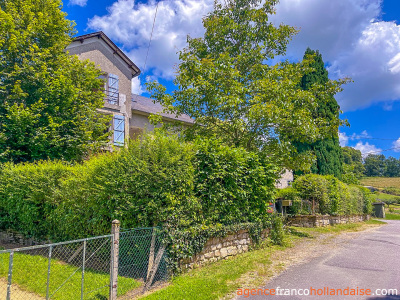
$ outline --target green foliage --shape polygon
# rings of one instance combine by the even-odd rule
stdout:
[[[277,162],[290,168],[296,165],[303,170],[308,168],[312,160],[308,152],[298,155],[291,142],[295,140],[302,142],[311,142],[332,135],[341,123],[339,119],[329,120],[314,114],[320,103],[326,101],[341,90],[341,85],[347,80],[331,81],[313,85],[307,90],[300,89],[300,85],[303,75],[313,71],[311,57],[299,63],[292,63],[285,61],[272,65],[271,61],[277,56],[285,54],[287,45],[297,30],[287,25],[275,26],[268,18],[275,13],[276,0],[260,1],[228,0],[225,4],[215,1],[214,10],[202,19],[205,30],[204,38],[188,38],[188,46],[180,52],[180,63],[177,69],[177,76],[174,82],[177,88],[172,95],[166,94],[166,88],[155,82],[149,83],[148,88],[154,98],[166,107],[168,111],[179,115],[186,114],[194,119],[194,124],[185,129],[185,137],[190,140],[197,136],[217,136],[226,144],[257,151],[261,149],[272,157]]]
[[[0,228],[5,229],[11,228],[27,236],[33,236],[39,238],[46,237],[51,229],[47,218],[54,210],[57,206],[57,199],[59,195],[59,186],[69,176],[73,168],[61,162],[39,162],[35,164],[30,164],[26,163],[17,165],[10,163],[5,164],[1,170],[0,199]]]
[[[351,147],[341,147],[343,158],[343,170],[344,172],[342,176],[342,181],[348,184],[360,184],[359,179],[364,176],[365,168],[363,164],[362,155],[360,150],[357,150]]]
[[[311,168],[312,173],[323,175],[333,175],[338,178],[342,178],[343,168],[343,158],[339,144],[338,131],[338,126],[335,132],[333,132],[328,136],[313,143],[307,143],[297,142],[295,144],[299,153],[310,151],[315,155],[316,159]],[[328,73],[326,69],[321,55],[318,50],[316,51],[307,48],[303,59],[312,59],[310,66],[313,70],[313,71],[304,75],[301,80],[300,85],[303,90],[310,90],[315,85],[324,85],[329,82]],[[333,94],[325,98],[321,98],[320,94],[316,92],[315,97],[319,104],[313,117],[325,119],[327,121],[338,125],[339,113],[339,106],[334,98]]]
[[[259,244],[263,229],[270,228],[274,231],[274,223],[275,217],[264,220],[264,223],[252,222],[254,223],[243,223],[228,225],[217,224],[208,226],[204,225],[196,225],[184,230],[174,227],[168,225],[164,227],[163,238],[163,242],[168,246],[168,253],[167,264],[175,271],[179,270],[179,266],[181,261],[194,255],[202,251],[207,241],[211,238],[225,237],[230,233],[234,233],[243,230],[247,230],[249,233],[253,244]],[[283,230],[278,227],[280,226],[275,226],[278,230]],[[277,233],[279,238],[281,233]]]
[[[345,215],[368,214],[372,213],[372,204],[374,197],[368,189],[363,187],[352,185],[347,185],[331,175],[327,176],[309,174],[297,178],[294,183],[293,186],[303,201],[304,200],[314,201],[315,213],[334,215]],[[293,207],[291,213],[295,214],[304,213],[299,211],[299,208]]]
[[[330,199],[328,196],[328,181],[322,176],[311,174],[310,174],[299,177],[294,181],[293,186],[299,193],[302,199],[310,200],[312,203],[312,213],[319,212],[323,214],[327,213],[328,208]]]
[[[400,188],[388,187],[386,188],[384,188],[381,192],[392,195],[395,195],[400,196]]]
[[[226,226],[242,223],[257,223],[267,227],[269,223],[268,204],[272,200],[275,178],[274,169],[268,162],[241,148],[232,149],[215,141],[180,142],[177,137],[156,133],[130,143],[129,148],[95,157],[83,163],[72,166],[59,162],[46,162],[19,164],[5,164],[0,174],[0,202],[1,228],[10,228],[36,238],[50,238],[54,240],[63,240],[102,234],[109,232],[111,221],[118,218],[124,228],[148,226],[161,226],[168,229],[182,231],[199,226]]]
[[[61,0],[44,0],[39,2],[32,0],[20,0],[10,1],[0,0],[0,143],[0,162],[22,162],[48,159],[81,160],[90,153],[97,150],[109,140],[105,133],[107,118],[95,109],[103,107],[102,81],[98,78],[101,71],[88,61],[82,62],[75,56],[68,55],[64,48],[70,43],[72,35],[75,33],[72,22],[65,18],[66,14],[61,12]]]
[[[267,162],[263,162],[255,153],[248,152],[242,148],[232,148],[222,144],[218,141],[214,140],[209,140],[203,141],[199,140],[195,143],[198,147],[195,157],[195,187],[196,197],[208,201],[203,201],[202,209],[203,213],[212,216],[209,220],[210,224],[219,223],[226,224],[230,224],[249,221],[256,222],[262,221],[264,214],[268,207],[268,200],[272,199],[274,189],[275,175],[278,171],[274,166]]]
[[[276,215],[274,215],[274,216],[272,219],[272,224],[271,228],[270,237],[273,243],[277,245],[284,245],[284,235],[285,237],[283,226],[282,218]]]
[[[385,159],[385,155],[376,155],[370,154],[365,158],[364,163],[365,171],[365,175],[370,177],[375,176],[384,176],[386,167]]]
[[[388,157],[385,162],[386,166],[384,174],[384,176],[389,177],[399,177],[400,175],[400,160],[393,157]]]
[[[374,177],[400,177],[400,160],[393,157],[389,157],[387,158],[383,155],[378,155],[370,154],[365,158],[364,163],[365,170],[364,172],[365,176]]]

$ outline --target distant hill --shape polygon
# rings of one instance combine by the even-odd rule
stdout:
[[[362,185],[365,186],[372,186],[378,188],[384,188],[391,187],[400,188],[400,177],[366,177],[360,180]]]

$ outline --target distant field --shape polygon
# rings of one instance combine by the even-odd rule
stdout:
[[[398,202],[400,196],[385,194],[386,193],[374,192],[373,195],[376,201],[385,201]]]
[[[360,180],[362,185],[367,186],[372,186],[377,188],[381,188],[392,187],[400,188],[400,177],[367,177]]]

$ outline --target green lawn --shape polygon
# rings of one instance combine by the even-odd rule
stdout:
[[[46,296],[46,290],[48,263],[48,258],[43,256],[14,253],[12,281],[17,284],[20,288],[44,297]],[[50,298],[61,300],[80,299],[81,291],[81,270],[78,270],[73,276],[72,274],[76,271],[77,267],[65,263],[58,260],[52,259],[51,263],[50,294],[56,293]],[[109,274],[100,273],[87,270],[84,277],[85,296],[84,299],[107,299],[109,291]],[[130,278],[118,277],[118,295],[122,295],[131,290],[140,286],[140,283]],[[8,271],[9,253],[0,254],[0,276],[6,278]],[[68,279],[67,283],[59,290],[55,292],[63,283],[63,282]]]
[[[397,202],[400,198],[399,196],[395,195],[388,194],[379,192],[374,192],[373,195],[374,196],[376,201],[380,201],[378,200],[385,201],[393,201]]]
[[[385,219],[388,220],[400,220],[400,214],[388,213],[386,213],[386,215]]]
[[[268,272],[266,267],[271,266],[270,254],[278,249],[282,249],[282,247],[275,246],[269,248],[252,251],[237,256],[230,259],[217,262],[189,272],[174,278],[169,286],[144,297],[140,299],[153,299],[174,300],[178,299],[193,300],[201,299],[204,300],[219,299],[239,288],[240,284],[239,280],[241,276],[253,270],[257,270],[257,272]]]

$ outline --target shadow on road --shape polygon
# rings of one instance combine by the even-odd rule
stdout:
[[[373,297],[369,297],[368,300],[400,300],[400,295],[394,295],[392,296],[387,296]]]

